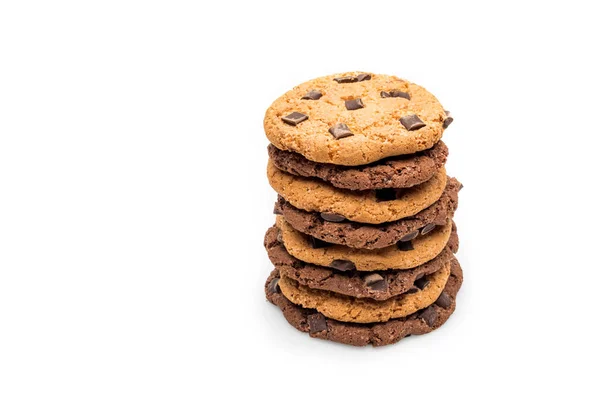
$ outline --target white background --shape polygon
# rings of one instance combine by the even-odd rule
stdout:
[[[600,70],[598,43],[600,32],[594,2],[434,2],[368,1],[226,2],[218,1],[1,2],[0,9],[0,399],[89,399],[348,398],[597,398],[598,326],[598,167]],[[275,196],[265,177],[267,154],[261,119],[270,103],[294,85],[321,75],[354,70],[393,74],[421,84],[435,94],[456,119],[443,137],[452,152],[446,169],[464,183],[457,215],[465,280],[454,316],[439,331],[382,348],[353,348],[310,338],[289,326],[278,309],[265,301],[262,285],[271,268],[262,245],[264,231],[273,223],[272,207]]]

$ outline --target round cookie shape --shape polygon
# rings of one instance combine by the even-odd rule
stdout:
[[[330,292],[310,288],[300,285],[295,281],[285,277],[280,277],[279,286],[283,295],[294,304],[307,308],[315,309],[326,317],[343,322],[364,323],[385,322],[391,319],[404,317],[427,307],[435,302],[441,294],[450,275],[450,263],[448,262],[443,268],[428,276],[427,285],[417,292],[397,296],[384,301],[379,301],[368,299],[359,299]]]
[[[446,162],[448,150],[445,144],[441,141],[429,149],[413,155],[388,158],[369,165],[354,167],[341,166],[333,164],[317,163],[309,160],[297,153],[280,150],[272,144],[268,146],[269,157],[277,168],[288,173],[301,176],[318,178],[328,182],[334,186],[342,189],[357,190],[392,189],[411,187],[422,183],[430,179]]]
[[[364,165],[387,157],[415,153],[432,147],[442,136],[446,114],[439,101],[422,87],[394,76],[369,73],[349,72],[319,78],[300,84],[276,100],[267,110],[264,119],[264,128],[269,141],[282,150],[287,150],[302,154],[306,158],[316,162],[343,165]]]
[[[271,226],[266,233],[264,244],[270,260],[282,276],[295,280],[300,284],[309,288],[329,291],[357,298],[368,298],[382,301],[409,291],[415,291],[419,288],[414,284],[423,277],[441,269],[446,263],[454,258],[451,249],[451,243],[458,243],[458,237],[454,230],[446,247],[437,257],[415,268],[406,270],[394,270],[370,272],[349,271],[345,272],[337,271],[333,269],[305,263],[291,256],[285,249],[283,245],[278,239],[279,229]]]
[[[456,303],[456,297],[462,283],[462,270],[455,258],[452,264],[450,276],[441,296],[448,300],[442,306],[435,303],[423,310],[403,318],[391,320],[383,323],[365,324],[346,323],[327,318],[316,310],[303,308],[292,303],[282,294],[278,286],[279,274],[277,270],[272,271],[265,284],[265,293],[268,301],[280,308],[288,323],[300,331],[307,333],[312,337],[355,346],[365,346],[370,344],[375,347],[393,344],[410,335],[417,335],[429,333],[443,325],[448,319],[455,309]]]
[[[401,249],[396,245],[390,246],[382,249],[372,250],[355,249],[339,245],[333,245],[315,248],[311,242],[310,237],[295,230],[279,215],[276,220],[276,225],[281,231],[281,239],[288,253],[295,258],[310,264],[329,267],[335,262],[341,260],[347,261],[353,264],[355,269],[359,271],[374,271],[394,269],[411,269],[435,258],[447,246],[452,230],[451,220],[446,226],[437,228],[429,234],[415,238],[412,242],[413,249],[408,251]]]
[[[440,199],[427,208],[410,217],[379,225],[361,224],[350,222],[332,222],[324,220],[319,213],[301,210],[293,206],[280,196],[276,205],[290,225],[296,230],[324,241],[355,248],[370,249],[377,249],[386,247],[396,243],[401,239],[415,232],[420,232],[428,226],[435,225],[445,225],[453,216],[458,204],[458,195],[461,185],[455,178],[449,178],[445,189]]]
[[[303,210],[337,214],[351,221],[374,224],[380,224],[397,220],[414,215],[436,202],[441,196],[446,186],[447,176],[443,167],[429,180],[422,184],[408,189],[396,199],[381,202],[377,197],[375,191],[351,191],[336,188],[319,180],[292,175],[278,169],[269,161],[267,171],[269,182],[272,188],[287,201],[295,207]]]

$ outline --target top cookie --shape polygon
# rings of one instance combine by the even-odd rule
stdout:
[[[435,97],[420,86],[393,76],[358,72],[350,72],[318,78],[299,85],[276,100],[267,110],[264,121],[265,132],[270,142],[280,149],[299,153],[308,159],[317,162],[351,166],[368,164],[387,157],[415,153],[430,148],[439,141],[445,128],[452,120]]]

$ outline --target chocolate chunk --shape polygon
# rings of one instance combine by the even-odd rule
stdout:
[[[419,289],[415,287],[413,287],[411,288],[405,292],[403,293],[406,294],[411,294],[415,293],[419,291]]]
[[[356,269],[355,264],[352,262],[348,260],[334,260],[329,266],[334,269],[341,271],[348,271]]]
[[[403,251],[408,251],[415,250],[411,241],[399,241],[398,243],[397,241],[397,246],[398,250]]]
[[[419,235],[419,230],[411,232],[401,238],[400,237],[400,242],[408,242],[414,239]]]
[[[282,215],[283,213],[281,209],[281,204],[280,206],[279,202],[275,202],[273,212],[273,214],[278,215]]]
[[[351,136],[353,136],[353,134],[347,125],[343,123],[337,123],[337,124],[330,128],[329,131],[334,137],[335,139],[339,139]]]
[[[423,319],[428,326],[432,327],[435,323],[437,319],[437,313],[434,308],[430,306],[421,313],[420,318]]]
[[[421,234],[424,235],[425,235],[435,229],[436,225],[437,224],[430,223],[426,225],[421,229]]]
[[[400,118],[400,121],[405,128],[410,131],[417,130],[421,128],[426,126],[426,125],[417,115],[413,114],[414,115],[410,115]]]
[[[414,285],[420,289],[422,290],[426,288],[429,284],[429,281],[427,277],[423,277],[416,280],[415,279]]]
[[[345,217],[339,214],[326,212],[321,212],[320,214],[321,218],[325,220],[325,221],[334,222],[341,222],[345,220]]]
[[[311,90],[300,99],[307,100],[317,100],[321,98],[322,97],[322,93],[316,90]]]
[[[405,98],[406,99],[410,100],[410,96],[408,93],[396,90],[393,90],[388,92],[384,91],[381,91],[380,94],[382,98],[397,97]]]
[[[274,278],[269,284],[267,288],[269,293],[279,293],[280,291],[279,284],[278,286],[279,278]]]
[[[424,277],[425,274],[422,272],[418,274],[415,278],[415,280],[418,280]]]
[[[333,79],[338,83],[353,83],[358,81],[357,77],[351,76],[345,76],[341,77],[335,78]]]
[[[461,191],[464,186],[461,182],[460,185],[458,189],[458,191]]]
[[[298,112],[292,112],[292,113],[284,117],[282,117],[282,120],[286,123],[293,126],[297,126],[300,123],[308,119],[308,116]]]
[[[376,273],[372,273],[364,277],[364,280],[366,284],[370,289],[378,291],[384,291],[388,289],[388,284],[386,280],[380,275]]]
[[[356,78],[358,82],[365,81],[365,80],[369,80],[371,79],[371,75],[369,74],[359,74]]]
[[[438,298],[435,303],[436,304],[441,307],[445,309],[447,309],[451,304],[451,299],[449,295],[445,292],[442,292],[440,296]]]
[[[387,201],[396,200],[397,196],[397,192],[396,189],[377,189],[379,190],[375,190],[375,193],[377,201]]]
[[[347,110],[355,110],[360,109],[365,107],[361,99],[359,98],[351,100],[346,100],[345,103]]]
[[[450,112],[449,111],[445,111],[446,115],[446,117],[443,122],[443,129],[446,129],[453,121],[453,117],[452,117]]]
[[[309,327],[309,332],[312,333],[316,333],[324,331],[327,329],[327,324],[324,315],[323,315],[319,313],[315,313],[317,314],[312,314],[307,317],[307,319]]]
[[[314,249],[329,247],[333,245],[333,244],[323,241],[314,237],[310,236],[309,239],[311,243],[311,247]]]

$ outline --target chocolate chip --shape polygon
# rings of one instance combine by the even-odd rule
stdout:
[[[335,139],[339,139],[351,136],[353,136],[353,134],[347,125],[343,123],[337,123],[337,124],[330,128],[329,131],[334,137]]]
[[[450,111],[445,111],[446,117],[443,122],[443,129],[445,129],[453,122],[453,118],[451,115]]]
[[[317,100],[321,98],[322,97],[322,93],[316,90],[311,90],[300,99],[307,100]]]
[[[283,238],[282,233],[280,230],[277,235],[276,239],[278,242],[283,244]]]
[[[399,239],[400,242],[406,242],[410,241],[414,239],[419,235],[419,230],[411,232],[410,233],[404,236]]]
[[[328,247],[332,246],[332,244],[310,236],[309,238],[311,245],[312,248],[315,249]]]
[[[316,333],[324,331],[327,329],[327,325],[325,317],[321,314],[319,313],[315,313],[317,314],[312,314],[307,317],[308,324],[309,326],[309,332],[312,333]]]
[[[368,287],[373,290],[380,291],[384,291],[388,289],[388,284],[386,280],[380,275],[376,273],[372,273],[364,277],[364,280],[367,286]]]
[[[437,319],[437,313],[434,308],[430,306],[421,313],[420,318],[423,319],[428,326],[431,327],[434,325]]]
[[[464,186],[461,182],[460,185],[458,189],[458,191],[461,191],[463,188]]]
[[[269,293],[279,293],[280,291],[278,283],[279,282],[279,278],[275,278],[269,283],[267,289]]]
[[[362,73],[364,74],[359,74],[356,78],[358,82],[365,81],[365,80],[369,80],[371,79],[371,75],[370,74],[366,74]]]
[[[334,222],[341,222],[347,219],[343,216],[339,214],[327,212],[321,212],[320,214],[321,218],[325,220],[325,221]]]
[[[334,260],[329,266],[334,269],[341,271],[348,271],[356,269],[355,264],[352,262],[348,260]]]
[[[292,112],[292,113],[284,117],[282,117],[282,120],[286,123],[290,125],[295,126],[304,121],[308,119],[308,116],[298,112]]]
[[[419,289],[415,287],[413,287],[411,288],[405,292],[403,293],[406,294],[411,294],[415,293],[419,291]]]
[[[348,100],[345,101],[345,105],[348,111],[349,110],[355,110],[360,109],[365,107],[361,99],[359,98],[356,99]]]
[[[398,243],[397,241],[397,246],[398,250],[403,251],[408,251],[415,250],[411,241],[399,241]]]
[[[414,285],[420,289],[423,290],[429,285],[429,280],[426,278],[428,277],[422,277],[414,282]]]
[[[421,234],[424,235],[425,235],[433,230],[434,230],[437,225],[432,223],[430,223],[426,225],[421,229]]]
[[[413,114],[400,118],[400,121],[405,128],[410,131],[417,130],[421,128],[426,126],[426,125],[417,115]]]
[[[445,292],[442,292],[442,293],[438,298],[435,303],[436,304],[441,307],[445,309],[447,309],[451,304],[451,299],[449,295]]]
[[[273,214],[277,215],[281,215],[283,214],[280,203],[279,202],[275,202],[273,212]]]
[[[357,77],[351,76],[345,76],[341,77],[335,78],[333,79],[338,83],[353,83],[358,81]]]
[[[396,90],[393,90],[388,92],[384,91],[380,92],[381,97],[384,98],[395,97],[399,97],[404,98],[410,100],[410,96],[408,93]]]
[[[397,194],[396,189],[377,189],[376,191],[375,189],[375,194],[377,201],[387,201],[396,200],[397,197],[396,192]]]

